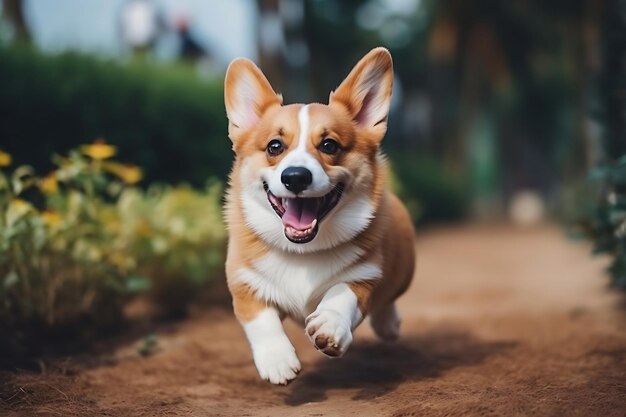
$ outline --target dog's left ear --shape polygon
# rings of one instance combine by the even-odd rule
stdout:
[[[372,50],[361,59],[346,78],[335,91],[330,93],[329,105],[334,106],[340,105],[345,107],[355,123],[360,127],[371,133],[372,138],[379,141],[384,137],[387,127],[387,118],[390,106],[393,80],[393,66],[391,56],[387,49],[379,47]]]

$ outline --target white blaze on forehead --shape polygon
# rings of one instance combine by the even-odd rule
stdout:
[[[268,182],[271,192],[278,197],[293,197],[293,194],[286,189],[281,181],[281,175],[284,170],[289,167],[303,167],[308,169],[312,174],[313,182],[305,191],[300,194],[305,197],[320,197],[331,191],[332,187],[330,179],[317,159],[311,154],[307,148],[310,135],[310,114],[308,105],[304,105],[298,112],[298,116],[299,132],[297,140],[293,142],[289,149],[287,154],[280,163],[269,176]]]
[[[299,132],[299,136],[297,146],[295,150],[297,152],[302,152],[306,153],[306,149],[308,140],[309,128],[309,116],[308,105],[304,105],[298,112]]]

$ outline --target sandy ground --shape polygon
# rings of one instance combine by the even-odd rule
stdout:
[[[343,359],[327,359],[311,347],[298,324],[286,323],[304,367],[297,380],[284,388],[259,381],[244,336],[228,309],[216,307],[194,314],[190,320],[158,328],[158,350],[146,359],[137,355],[137,342],[124,344],[94,360],[75,358],[56,364],[55,370],[37,374],[23,372],[3,378],[0,405],[0,415],[119,416],[430,416],[626,416],[626,310],[622,297],[607,290],[602,271],[606,260],[590,258],[588,245],[568,242],[556,226],[524,231],[502,226],[466,226],[426,231],[417,239],[418,271],[413,285],[398,305],[404,321],[401,340],[393,344],[377,342],[366,323],[358,329],[353,346]]]

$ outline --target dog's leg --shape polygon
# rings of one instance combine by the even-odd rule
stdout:
[[[315,311],[307,317],[305,332],[315,347],[328,356],[335,357],[343,355],[352,341],[352,331],[362,320],[365,316],[371,290],[373,286],[373,281],[364,281],[356,283],[340,283],[330,288],[325,294]]]
[[[382,307],[371,311],[370,318],[370,322],[371,326],[379,338],[391,341],[395,340],[399,337],[400,321],[394,302],[392,302]]]
[[[276,384],[285,384],[289,381],[295,378],[301,367],[300,363],[295,353],[295,349],[284,332],[281,320],[277,311],[273,308],[267,308],[259,313],[256,318],[246,323],[243,323],[243,327],[251,347],[255,364],[260,375],[264,379]]]
[[[233,297],[233,303],[235,314],[243,328],[250,344],[255,364],[260,376],[274,384],[286,384],[291,380],[295,378],[301,367],[293,346],[284,331],[279,313],[277,309],[257,299],[245,285],[231,287],[231,293]]]

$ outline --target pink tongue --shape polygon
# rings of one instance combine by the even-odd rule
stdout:
[[[285,227],[289,226],[297,230],[303,230],[308,229],[317,217],[319,199],[315,198],[294,198],[288,200],[288,202],[286,210],[282,217],[282,222]]]

